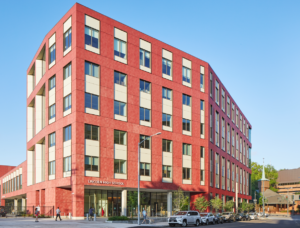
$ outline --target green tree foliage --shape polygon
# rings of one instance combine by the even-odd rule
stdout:
[[[189,197],[184,195],[184,193],[180,187],[179,186],[178,190],[173,193],[173,204],[176,211],[187,210],[188,210],[189,198]]]
[[[217,213],[222,206],[223,204],[222,200],[218,197],[214,197],[216,198],[210,200],[210,205],[214,208],[216,213]]]
[[[242,202],[239,207],[238,209],[240,212],[244,212],[247,211],[247,202],[246,201],[242,201]]]
[[[208,202],[204,196],[203,196],[196,198],[196,199],[194,203],[195,208],[201,212],[204,212],[207,208],[208,207],[210,206],[210,203]]]
[[[137,207],[138,203],[138,195],[137,191],[128,191],[127,206],[131,208],[131,212],[132,212],[133,208],[136,207]],[[132,218],[133,214],[133,213],[131,213],[131,216]]]
[[[252,203],[248,203],[246,209],[248,212],[248,213],[254,209],[254,204]]]
[[[228,200],[225,204],[224,208],[226,212],[232,212],[232,210],[234,206],[234,203],[231,199],[229,202]]]

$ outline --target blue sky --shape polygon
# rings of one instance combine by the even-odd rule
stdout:
[[[264,157],[266,163],[274,165],[276,169],[299,167],[299,158],[298,136],[300,121],[297,116],[300,110],[298,93],[300,80],[300,55],[300,16],[299,12],[300,1],[281,1],[271,0],[257,1],[253,0],[245,1],[213,1],[134,1],[109,1],[91,0],[78,2],[103,14],[210,63],[213,68],[250,122],[253,126],[252,137],[252,160],[261,163]],[[18,165],[26,159],[26,71],[40,44],[46,34],[72,6],[76,1],[66,0],[62,1],[54,0],[50,3],[46,1],[9,1],[1,1],[0,6],[1,34],[0,38],[1,100],[0,125],[0,165]]]

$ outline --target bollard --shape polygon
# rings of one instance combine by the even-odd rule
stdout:
[[[69,219],[72,219],[72,215],[73,214],[69,213]]]
[[[96,221],[96,214],[94,214],[94,221]]]
[[[89,219],[89,214],[87,212],[86,217],[87,222]]]

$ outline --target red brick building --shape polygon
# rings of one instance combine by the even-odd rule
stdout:
[[[27,71],[27,160],[23,163],[0,178],[1,184],[1,203],[12,202],[28,206],[42,205],[60,207],[61,211],[67,213],[71,212],[74,218],[82,218],[90,206],[94,207],[98,216],[126,215],[137,213],[136,208],[127,207],[127,193],[137,189],[138,151],[138,143],[145,139],[140,148],[140,163],[142,199],[141,204],[152,216],[166,216],[174,210],[172,203],[172,192],[181,187],[189,198],[191,209],[196,198],[203,195],[209,199],[216,196],[222,197],[223,201],[234,199],[237,202],[243,199],[249,200],[250,176],[251,125],[232,98],[208,63],[81,5],[76,3],[50,31],[43,40]],[[162,134],[150,138],[146,138],[158,132]]]

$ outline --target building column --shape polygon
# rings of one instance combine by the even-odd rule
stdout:
[[[18,199],[14,199],[14,209],[17,210],[18,203]]]
[[[26,198],[22,198],[22,206],[21,204],[22,210],[25,210],[26,208],[25,209],[26,205]]]
[[[121,212],[122,216],[127,216],[127,190],[122,190],[121,197]]]
[[[172,215],[172,192],[168,192],[167,195],[167,213],[168,217]]]
[[[235,208],[235,212],[238,213],[238,191],[239,187],[237,182],[236,181],[236,186],[235,197],[235,201],[236,203]]]

